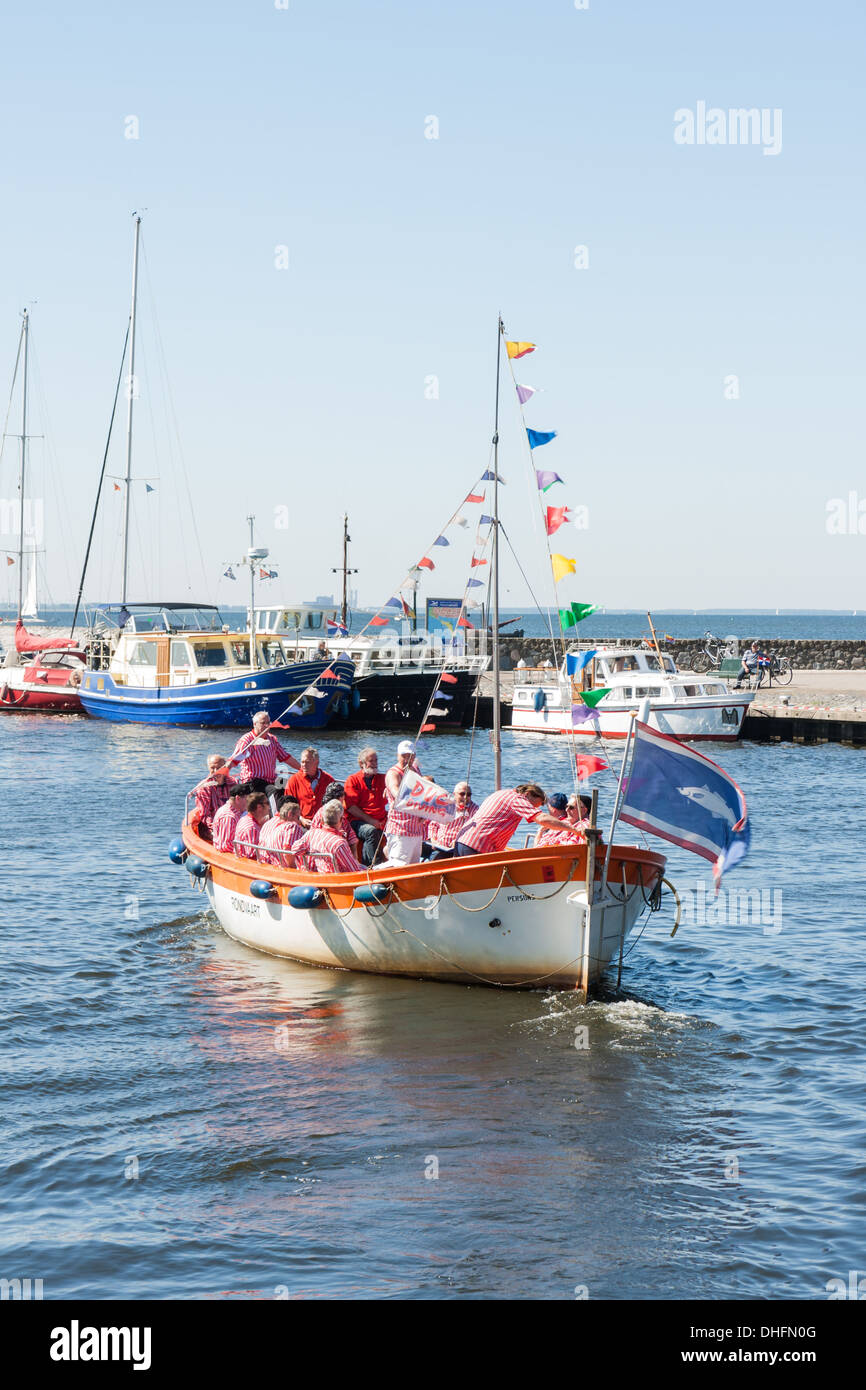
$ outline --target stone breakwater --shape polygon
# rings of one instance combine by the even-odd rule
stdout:
[[[866,642],[858,640],[821,640],[803,639],[768,641],[747,635],[740,640],[741,654],[756,639],[764,650],[790,659],[795,670],[866,670]],[[502,650],[502,669],[512,669],[521,658],[529,667],[551,659],[550,640],[539,638],[509,638],[503,635]],[[683,639],[662,645],[662,650],[673,655],[678,665],[687,670],[695,655],[703,650],[703,641],[699,639]],[[606,638],[591,639],[596,646],[614,644],[620,639],[624,645],[633,645],[632,639]]]

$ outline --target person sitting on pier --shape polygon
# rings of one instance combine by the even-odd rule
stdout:
[[[241,780],[250,783],[252,790],[259,792],[266,791],[267,787],[274,784],[276,764],[278,760],[286,762],[293,768],[297,769],[301,766],[296,759],[282,747],[274,735],[269,732],[271,722],[266,711],[260,709],[253,717],[252,731],[239,738],[229,762],[229,767],[239,764]]]
[[[397,806],[401,785],[406,771],[410,769],[420,774],[421,770],[416,760],[414,744],[407,739],[398,744],[398,761],[388,772],[385,779],[388,802],[388,813],[385,828],[387,861],[396,865],[407,865],[420,862],[422,847],[427,826],[424,820]]]
[[[260,862],[285,867],[288,863],[288,853],[303,836],[303,829],[300,824],[300,807],[294,799],[284,798],[276,815],[266,821],[260,829],[258,843],[258,855]]]
[[[255,792],[248,798],[246,813],[241,816],[236,826],[234,842],[234,852],[240,857],[253,859],[257,857],[256,848],[258,844],[261,828],[270,818],[270,809],[267,797],[261,792]]]
[[[359,862],[361,862],[359,840],[357,835],[346,812],[344,783],[332,781],[325,791],[322,805],[312,818],[310,824],[310,828],[322,828],[324,823],[322,817],[322,812],[331,801],[338,801],[343,809],[343,817],[338,826],[338,833],[343,835]]]
[[[478,805],[472,801],[471,787],[468,782],[462,781],[457,783],[454,789],[456,812],[454,819],[450,822],[430,822],[428,833],[432,851],[429,856],[430,861],[454,857],[455,852],[454,847],[462,829],[478,810]]]
[[[335,780],[329,774],[320,769],[318,751],[313,747],[306,747],[300,755],[300,764],[295,764],[299,769],[289,780],[286,787],[286,795],[298,801],[301,815],[301,823],[304,828],[309,828],[312,818],[322,805],[326,789]]]
[[[358,755],[359,772],[351,774],[344,782],[347,813],[361,844],[362,862],[368,866],[374,865],[382,841],[387,815],[386,778],[378,770],[378,756],[374,747],[365,747]]]
[[[322,826],[308,829],[301,839],[297,841],[289,857],[293,868],[303,863],[309,872],[328,873],[358,873],[359,866],[345,838],[339,829],[344,809],[338,799],[327,803],[322,809]]]
[[[195,805],[190,817],[191,827],[204,839],[212,842],[212,824],[214,816],[228,798],[229,788],[235,784],[235,780],[230,775],[226,761],[221,755],[211,754],[207,761],[209,775],[194,788]]]
[[[743,655],[741,668],[738,674],[733,689],[739,689],[744,678],[750,683],[753,676],[758,676],[757,684],[760,685],[760,680],[762,673],[761,668],[766,659],[765,655],[755,640]]]
[[[214,848],[227,853],[232,852],[237,824],[247,808],[247,801],[252,789],[248,783],[237,783],[228,788],[228,798],[224,805],[215,813],[212,824],[212,837]]]
[[[544,791],[535,783],[523,783],[512,789],[504,789],[493,793],[482,802],[478,810],[461,831],[455,846],[455,855],[459,857],[500,851],[505,849],[521,821],[526,820],[536,825],[556,830],[561,829],[561,821],[542,810],[546,799]]]

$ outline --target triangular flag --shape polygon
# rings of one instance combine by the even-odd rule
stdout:
[[[146,493],[151,493],[155,491],[154,487],[147,483],[145,483],[145,487]]]
[[[473,625],[465,616],[458,618],[457,626],[473,630]],[[444,674],[441,678],[442,680],[448,679]]]
[[[493,481],[497,479],[497,475],[492,471],[488,470],[482,475],[481,480],[484,481]],[[506,481],[502,475],[498,475],[498,481],[502,486],[506,485]]]
[[[578,653],[567,653],[565,658],[566,662],[566,671],[568,675],[573,676],[577,674],[586,667],[597,654],[597,650],[591,650]],[[569,615],[572,617],[572,622],[574,622],[573,615]]]
[[[434,698],[437,700],[453,701],[453,695],[442,691],[441,689],[437,689],[434,693]]]
[[[576,572],[576,560],[558,553],[551,553],[551,561],[553,570],[554,580],[558,583],[565,575]]]
[[[386,626],[390,620],[386,617],[375,617],[370,619],[368,625],[375,626]]]
[[[559,507],[549,507],[546,508],[546,526],[548,536],[554,534],[559,528],[563,524],[570,519],[567,514],[569,509],[567,506]]]
[[[570,608],[559,609],[560,625],[563,630],[569,629],[576,624],[576,620]]]
[[[539,490],[546,491],[550,487],[556,483],[562,483],[563,481],[557,473],[547,470],[536,470],[537,481]]]
[[[583,780],[587,778],[597,771],[606,770],[609,765],[606,759],[593,755],[578,755],[575,760],[578,779]]]
[[[433,543],[436,546],[449,546],[450,542],[443,536],[440,535]]]
[[[575,622],[579,622],[598,610],[598,605],[594,604],[578,603],[572,603],[571,609]]]
[[[271,572],[262,568],[259,568],[259,579],[267,579],[271,577]]]
[[[118,483],[114,483],[112,488],[116,491],[120,491],[121,489],[119,484]]]
[[[446,672],[442,672],[440,676],[440,682],[444,682],[450,684],[458,684],[458,678],[453,674]]]
[[[484,499],[484,494],[478,494],[470,493],[465,500],[468,503],[481,503]]]
[[[470,578],[467,582],[467,587],[483,587],[483,581],[481,580]]]
[[[417,568],[424,568],[432,571],[435,567],[434,563],[428,557],[424,557],[418,564]]]
[[[12,565],[14,565],[15,561],[12,557],[7,557],[7,566]]]
[[[403,606],[402,600],[396,596],[388,599],[384,606],[399,609],[397,610],[402,610]]]
[[[527,433],[530,449],[540,447],[552,441],[556,437],[557,431],[552,431],[545,432],[532,429],[527,429]]]
[[[482,514],[479,519],[479,525],[484,525],[491,526],[494,522],[494,518],[488,515]]]
[[[587,706],[594,709],[610,692],[612,688],[600,688],[594,690],[581,692],[581,700]]]
[[[224,577],[235,580],[236,578],[230,565],[224,573]]]
[[[339,674],[331,667],[329,667],[320,673],[317,679],[322,679],[326,678],[337,679]]]
[[[521,405],[527,403],[536,392],[537,388],[526,385],[517,384],[517,393],[519,401]]]
[[[475,567],[488,564],[487,559],[480,559],[473,556],[471,562],[471,567]]]
[[[581,703],[572,705],[572,718],[574,723],[580,723],[598,717],[595,711],[588,706]]]
[[[535,350],[535,344],[528,342],[506,341],[506,347],[507,355],[510,359],[515,360],[527,355]]]
[[[429,710],[429,717],[437,717],[447,715],[450,711],[446,708],[440,708],[434,707]]]
[[[420,729],[420,733],[428,733],[436,731],[436,725],[433,723],[424,723]]]

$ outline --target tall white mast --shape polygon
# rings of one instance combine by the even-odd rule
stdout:
[[[23,346],[23,378],[22,423],[19,480],[19,537],[18,560],[19,565],[17,619],[19,623],[22,617],[24,590],[24,563],[25,488],[26,468],[28,375],[29,314],[26,308],[23,312],[22,338]]]
[[[494,445],[493,513],[494,523],[492,557],[492,584],[493,612],[492,616],[493,658],[492,666],[493,684],[493,731],[492,735],[494,759],[495,791],[501,789],[501,705],[500,682],[499,619],[499,514],[498,491],[499,484],[498,467],[500,370],[501,354],[501,343],[505,328],[499,315],[497,329],[497,352]]]
[[[132,284],[132,298],[130,320],[130,350],[128,384],[127,437],[123,527],[121,604],[125,604],[127,596],[131,477],[132,454],[133,411],[135,391],[135,338],[139,242],[141,217],[135,213],[135,230]]]

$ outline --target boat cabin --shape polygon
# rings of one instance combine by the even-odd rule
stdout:
[[[644,698],[683,701],[706,697],[727,695],[727,685],[719,679],[680,673],[672,656],[637,646],[633,647],[607,647],[598,649],[586,667],[574,678],[568,675],[565,661],[558,671],[553,668],[524,668],[515,673],[514,704],[519,707],[534,704],[537,690],[544,689],[546,708],[560,706],[566,710],[583,690],[609,688],[611,693],[605,700],[606,708],[620,701],[636,704]],[[581,647],[569,648],[570,654],[580,654]]]

